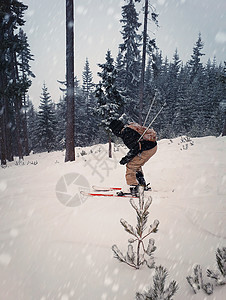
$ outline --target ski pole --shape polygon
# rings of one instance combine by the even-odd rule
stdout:
[[[143,124],[144,127],[149,116],[151,110],[156,98],[156,92],[155,94],[151,104],[148,112],[145,120]]]
[[[156,119],[166,105],[166,102],[165,102],[159,111],[153,119],[149,125],[138,140],[138,142],[139,142],[150,127]]]

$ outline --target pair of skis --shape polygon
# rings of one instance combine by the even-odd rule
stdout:
[[[88,196],[111,197],[126,197],[133,198],[137,198],[139,197],[134,197],[130,194],[132,193],[125,193],[123,192],[121,187],[106,187],[92,186],[92,187],[94,191],[92,192],[81,191],[80,193],[84,196]]]

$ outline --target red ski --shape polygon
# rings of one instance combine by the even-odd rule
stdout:
[[[95,186],[96,185],[92,186],[92,189],[95,191],[101,192],[116,191],[120,191],[123,189],[120,187],[105,187]],[[152,190],[149,186],[146,190],[145,188],[145,191],[150,191],[157,192],[156,190]],[[126,192],[125,194],[127,194]]]
[[[125,193],[122,195],[118,194],[120,195],[113,193],[101,193],[89,192],[81,191],[80,193],[84,196],[91,196],[106,197],[120,197],[133,198],[137,198],[139,197],[134,197],[129,193]]]
[[[123,189],[120,187],[104,187],[96,186],[92,186],[93,190],[98,191],[119,191]]]

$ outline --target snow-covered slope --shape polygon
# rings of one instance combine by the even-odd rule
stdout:
[[[51,299],[72,300],[134,299],[137,291],[141,291],[152,284],[153,271],[144,266],[139,270],[135,270],[115,260],[110,246],[116,243],[122,251],[126,252],[128,236],[120,224],[120,217],[136,226],[136,216],[127,198],[80,198],[79,188],[88,188],[94,185],[105,185],[121,186],[125,184],[124,176],[125,168],[117,163],[127,150],[123,147],[115,148],[112,160],[107,157],[107,145],[97,145],[89,148],[77,149],[76,162],[64,163],[64,152],[34,154],[25,158],[24,164],[16,165],[12,163],[5,169],[0,169],[0,299],[9,300],[44,300]],[[179,283],[179,290],[174,297],[175,300],[222,300],[226,299],[226,286],[215,288],[213,295],[208,296],[202,291],[195,295],[186,280],[186,276],[192,275],[194,265],[200,264],[203,270],[205,281],[209,281],[205,274],[207,268],[216,269],[215,250],[226,245],[226,139],[222,137],[195,138],[191,141],[179,139],[160,141],[157,154],[145,165],[144,170],[147,181],[151,181],[154,192],[152,192],[153,203],[150,207],[149,224],[155,219],[160,220],[159,231],[153,235],[157,248],[154,254],[156,265],[162,265],[169,270],[168,281],[175,280]]]

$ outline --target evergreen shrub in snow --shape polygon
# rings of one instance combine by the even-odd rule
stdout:
[[[168,277],[168,273],[167,271],[164,267],[160,265],[160,266],[155,268],[155,274],[153,278],[153,280],[154,286],[149,288],[149,290],[142,293],[137,292],[136,296],[136,300],[171,300],[173,295],[175,294],[179,287],[176,281],[172,281],[166,289],[165,287],[165,283],[167,275]]]
[[[217,286],[226,284],[226,247],[221,248],[223,249],[218,248],[216,254],[216,258],[217,264],[219,271],[214,271],[207,269],[207,276],[212,279],[214,279],[215,283]],[[205,283],[203,281],[202,270],[200,265],[196,265],[194,269],[194,277],[190,276],[186,277],[188,282],[191,286],[195,294],[196,293],[202,289],[208,294],[212,294],[213,292],[214,286],[211,282]]]
[[[202,289],[208,294],[212,294],[213,292],[213,285],[210,283],[204,283],[203,279],[202,270],[200,265],[196,265],[193,271],[194,271],[194,276],[187,276],[186,278],[188,282],[192,288],[195,294],[200,290]]]
[[[133,198],[130,199],[130,203],[133,208],[136,212],[137,216],[137,224],[135,228],[122,218],[120,221],[126,232],[127,232],[133,236],[128,241],[129,243],[127,252],[125,256],[118,248],[117,245],[113,245],[112,248],[116,258],[121,262],[123,262],[134,268],[139,269],[141,265],[145,264],[150,268],[154,268],[155,262],[152,254],[156,249],[155,243],[154,239],[150,238],[146,247],[143,241],[152,233],[156,233],[158,229],[159,221],[155,220],[152,225],[150,225],[146,233],[145,232],[149,213],[148,210],[152,202],[152,198],[150,196],[146,202],[144,199],[144,188],[139,186],[140,190],[140,194],[138,203],[136,204]]]
[[[216,285],[222,285],[226,284],[226,247],[221,248],[223,249],[218,248],[216,252],[216,258],[217,264],[219,271],[214,271],[207,269],[207,276],[210,278],[214,279]]]

